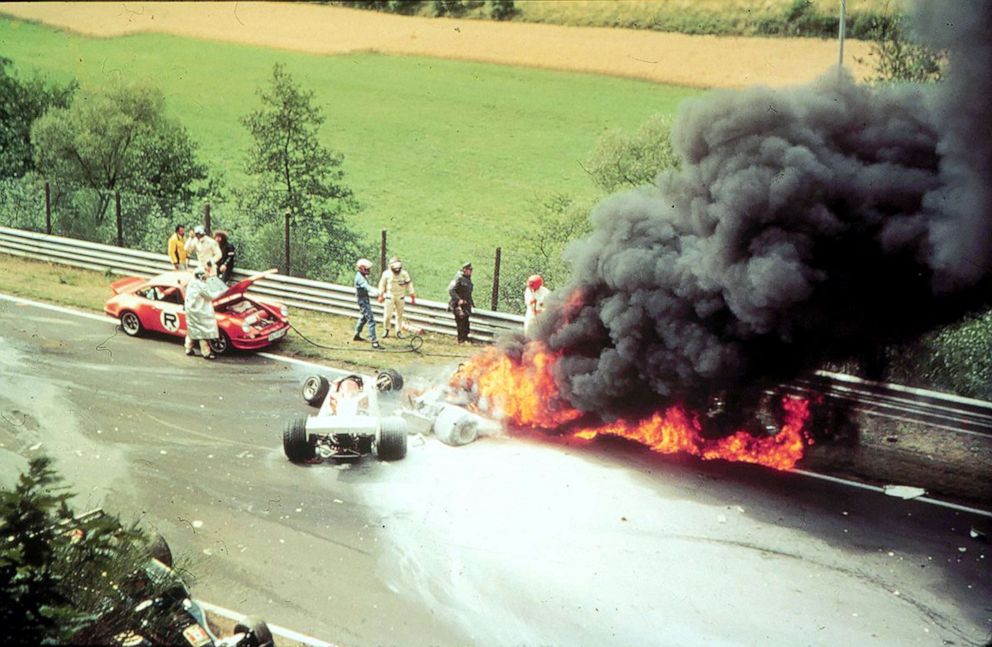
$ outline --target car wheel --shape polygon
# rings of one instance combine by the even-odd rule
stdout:
[[[402,389],[404,382],[402,377],[395,369],[388,369],[379,372],[376,378],[376,388],[380,392],[398,391]]]
[[[313,447],[309,444],[306,430],[307,416],[303,415],[299,415],[286,422],[283,434],[283,441],[284,451],[288,459],[294,463],[301,463],[313,458],[314,453]]]
[[[407,422],[400,417],[388,417],[382,419],[376,446],[376,454],[380,460],[389,461],[401,459],[405,457],[407,449]]]
[[[273,647],[274,644],[271,632],[267,624],[262,620],[256,617],[248,616],[234,626],[234,633],[245,633],[249,636],[248,641],[241,644],[251,647]]]
[[[221,330],[219,337],[215,339],[208,340],[209,347],[214,354],[221,355],[227,352],[230,348],[230,343],[226,334]]]
[[[129,336],[135,337],[140,335],[143,330],[139,317],[133,312],[129,311],[125,311],[120,316],[120,324],[123,331]]]
[[[328,379],[323,376],[316,375],[307,377],[302,386],[302,395],[304,400],[311,406],[320,406],[327,395],[329,391],[330,384]]]
[[[479,436],[479,421],[478,417],[460,408],[452,406],[445,406],[441,411],[434,422],[433,428],[435,436],[442,442],[450,446],[461,446],[474,442]]]
[[[174,563],[171,549],[164,537],[160,534],[156,533],[150,539],[148,545],[148,552],[150,557],[160,562],[171,569]]]

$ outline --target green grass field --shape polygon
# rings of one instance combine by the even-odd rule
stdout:
[[[439,298],[462,258],[477,261],[476,282],[479,294],[489,294],[494,247],[502,246],[504,262],[512,258],[520,227],[533,219],[536,201],[558,191],[584,199],[597,193],[581,165],[605,128],[634,129],[652,113],[673,113],[681,100],[699,91],[616,78],[431,59],[377,55],[319,56],[160,35],[144,35],[105,39],[89,38],[0,17],[0,54],[14,60],[16,74],[38,73],[58,80],[78,79],[83,85],[100,85],[117,78],[156,85],[164,91],[168,110],[188,128],[208,166],[222,170],[234,190],[245,177],[242,166],[249,139],[238,119],[257,106],[256,89],[269,79],[274,62],[282,62],[301,85],[314,91],[327,119],[321,134],[324,143],[345,155],[346,179],[365,209],[352,221],[357,229],[377,244],[381,228],[389,231],[389,252],[404,256],[422,296]],[[224,205],[212,205],[215,219],[223,224]]]

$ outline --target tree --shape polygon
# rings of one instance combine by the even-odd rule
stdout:
[[[48,84],[36,76],[24,82],[8,73],[8,67],[12,66],[12,60],[0,56],[0,178],[19,178],[34,169],[33,154],[30,135],[32,123],[51,108],[66,108],[76,88],[75,81],[64,85]]]
[[[163,615],[142,613],[134,607],[134,593],[150,597],[167,584],[135,579],[149,559],[149,539],[136,527],[124,527],[115,516],[101,513],[75,517],[67,504],[71,496],[52,467],[49,457],[32,459],[13,490],[0,490],[0,621],[9,645],[111,644],[116,635],[138,628],[140,622],[165,623],[169,619]]]
[[[55,182],[78,188],[93,189],[96,195],[91,216],[95,225],[101,225],[114,191],[125,191],[151,196],[167,215],[180,205],[185,207],[193,197],[196,183],[206,178],[206,168],[197,161],[196,148],[184,127],[164,115],[164,97],[159,89],[141,86],[116,85],[109,88],[76,93],[68,107],[50,110],[33,124],[31,137],[35,150],[35,163],[39,172]]]
[[[869,54],[875,74],[869,81],[876,83],[898,82],[935,83],[941,79],[946,54],[913,41],[907,34],[905,16],[897,16],[895,19],[878,23],[870,33],[871,44]],[[860,64],[865,64],[866,60],[860,57],[855,60]]]
[[[577,202],[568,195],[554,193],[536,206],[537,218],[530,231],[519,237],[520,246],[507,255],[507,262],[502,272],[498,298],[501,310],[523,314],[523,293],[527,277],[539,273],[552,291],[562,287],[570,280],[571,268],[562,258],[562,253],[567,245],[590,231],[591,225],[588,217],[593,204]]]
[[[315,105],[313,92],[302,89],[281,64],[275,64],[269,85],[257,91],[263,105],[243,118],[242,122],[252,136],[253,144],[247,159],[246,170],[253,178],[253,184],[244,195],[242,205],[251,214],[259,229],[260,238],[270,241],[281,231],[284,214],[289,213],[295,246],[301,248],[302,256],[293,255],[304,263],[305,273],[322,272],[336,276],[352,263],[361,251],[360,237],[348,227],[344,217],[359,210],[351,190],[344,183],[343,156],[330,150],[319,142],[319,130],[325,119],[319,107]],[[270,263],[282,260],[278,253],[270,258]]]
[[[630,135],[619,129],[609,130],[600,137],[593,152],[586,163],[586,170],[599,188],[611,193],[624,188],[631,188],[652,183],[661,170],[678,167],[679,162],[671,143],[671,121],[667,116],[655,115],[646,120],[635,134]]]

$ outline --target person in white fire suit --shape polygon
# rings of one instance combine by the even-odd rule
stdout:
[[[227,286],[214,277],[208,277],[206,268],[198,268],[194,273],[194,278],[186,285],[184,306],[187,328],[184,346],[186,355],[190,356],[194,355],[194,342],[198,341],[202,357],[209,360],[216,359],[209,345],[209,340],[217,339],[220,335],[213,303],[215,299],[227,290]]]
[[[534,326],[536,318],[545,308],[545,302],[550,292],[543,284],[543,278],[539,275],[533,275],[528,278],[524,294],[525,310],[524,327],[525,336],[532,337]]]
[[[381,304],[385,300],[384,316],[385,338],[389,336],[389,328],[395,310],[395,331],[397,339],[403,337],[402,331],[404,326],[404,298],[409,295],[411,304],[415,304],[415,292],[411,277],[403,267],[402,263],[398,257],[394,256],[390,260],[388,268],[383,272],[378,285],[379,295],[378,300]]]
[[[195,254],[200,267],[206,270],[208,276],[214,276],[216,273],[216,269],[222,257],[221,251],[216,241],[211,237],[206,235],[206,229],[201,225],[195,227],[194,232],[194,237],[189,239],[186,243],[186,249],[188,254]]]

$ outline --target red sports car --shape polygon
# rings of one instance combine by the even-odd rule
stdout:
[[[114,295],[105,303],[105,313],[120,320],[121,327],[128,336],[137,336],[148,330],[184,338],[187,332],[186,316],[184,310],[185,287],[192,278],[192,272],[172,271],[151,278],[127,277],[111,284]],[[261,349],[286,336],[289,326],[287,308],[281,304],[259,300],[244,293],[256,281],[274,271],[270,270],[247,278],[235,284],[213,301],[221,337],[209,342],[214,353],[221,354],[232,348],[250,350]]]

